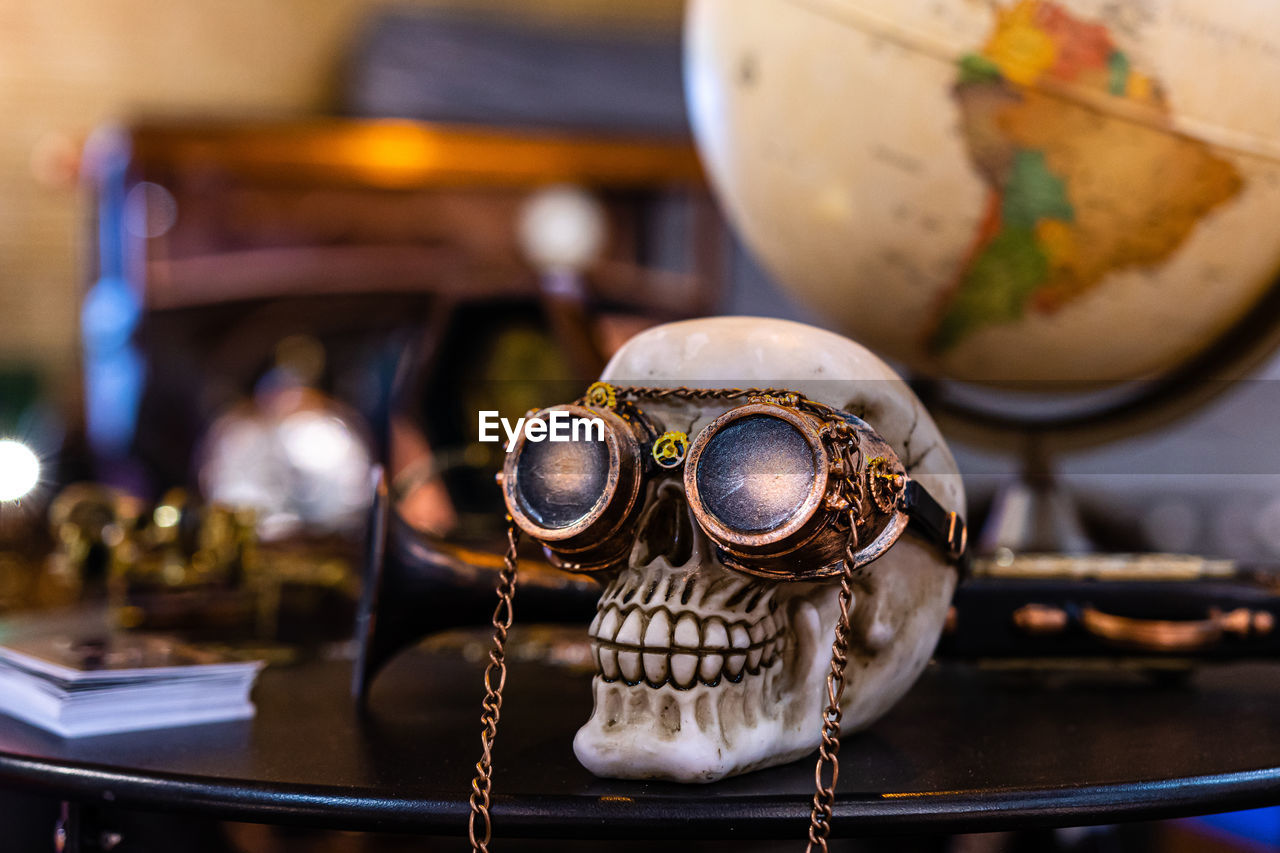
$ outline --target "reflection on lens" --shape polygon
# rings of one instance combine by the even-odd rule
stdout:
[[[772,530],[784,524],[802,505],[811,488],[815,475],[815,461],[813,452],[804,436],[786,420],[756,414],[731,422],[709,439],[698,463],[696,480],[701,503],[707,511],[726,527],[745,533],[757,533]]]
[[[525,440],[516,466],[518,497],[522,511],[537,524],[548,529],[566,528],[587,516],[596,505],[606,486],[609,470],[609,456],[606,442],[592,440],[536,442]],[[594,435],[588,429],[585,435]]]

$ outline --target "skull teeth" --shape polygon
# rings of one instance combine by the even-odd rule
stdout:
[[[697,617],[687,612],[680,615],[676,623],[673,633],[673,642],[676,647],[695,648],[701,644],[701,629]]]
[[[785,646],[785,637],[774,617],[767,614],[753,622],[739,621],[728,623],[719,616],[701,617],[690,611],[675,613],[665,607],[649,609],[610,603],[601,607],[589,630],[598,664],[599,675],[606,681],[621,680],[632,685],[645,683],[654,688],[668,683],[683,690],[699,683],[714,686],[725,680],[735,682],[747,675],[755,675],[778,661]]]
[[[639,683],[641,670],[640,654],[636,651],[621,649],[617,652],[618,663],[621,670],[621,676],[626,682]]]
[[[670,656],[670,681],[678,687],[692,687],[698,675],[700,657],[689,653],[677,653]]]
[[[621,626],[614,640],[621,646],[642,647],[642,627],[644,619],[643,613],[638,607],[630,609],[622,620]]]
[[[724,674],[725,658],[720,654],[706,654],[699,658],[698,678],[705,684],[718,684]]]
[[[721,649],[726,649],[730,647],[728,629],[723,620],[713,616],[704,623],[703,645],[708,648]]]
[[[597,648],[600,664],[597,670],[609,681],[615,680],[619,677],[620,673],[617,650],[610,648]]]
[[[650,615],[644,637],[644,646],[650,648],[662,648],[674,646],[674,632],[670,613],[664,609],[657,609]],[[627,618],[628,622],[642,611],[632,610],[632,615]]]

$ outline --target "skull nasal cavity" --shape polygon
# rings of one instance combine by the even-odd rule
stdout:
[[[659,557],[664,557],[669,565],[677,567],[687,564],[691,558],[693,549],[693,531],[687,504],[681,492],[674,488],[659,488],[655,503],[651,506],[643,519],[638,532],[638,565],[647,565]]]

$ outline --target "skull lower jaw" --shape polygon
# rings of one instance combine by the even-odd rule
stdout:
[[[606,679],[598,673],[593,680],[594,705],[592,715],[575,737],[574,750],[579,760],[591,773],[606,777],[704,783],[797,759],[815,749],[819,738],[820,691],[808,688],[819,687],[826,662],[817,652],[823,621],[813,606],[800,600],[790,612],[787,644],[773,664],[743,675],[739,682],[723,681],[713,687],[701,683],[684,690],[668,682],[657,686]]]

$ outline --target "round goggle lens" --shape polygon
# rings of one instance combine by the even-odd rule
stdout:
[[[535,523],[547,529],[560,529],[571,526],[588,516],[595,508],[606,488],[610,468],[608,446],[605,441],[584,438],[573,441],[525,441],[516,464],[518,489],[517,496],[521,510]],[[580,434],[594,437],[594,431],[587,429]]]
[[[813,451],[804,435],[785,419],[763,415],[752,415],[729,423],[709,439],[698,462],[696,479],[699,496],[705,509],[726,527],[744,533],[758,533],[776,529],[788,521],[802,506],[813,485],[816,474],[816,464]]]

